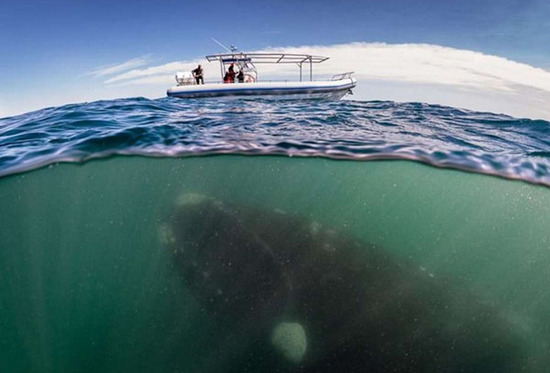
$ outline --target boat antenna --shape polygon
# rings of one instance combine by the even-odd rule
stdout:
[[[233,53],[236,48],[233,46],[232,45],[230,50],[230,48],[228,48],[221,43],[217,40],[215,38],[211,37],[212,40],[223,48],[229,52],[232,52]]]

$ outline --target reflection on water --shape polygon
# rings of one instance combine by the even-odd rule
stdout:
[[[468,371],[517,371],[519,367],[542,373],[547,365],[550,305],[547,281],[550,272],[549,189],[490,177],[438,169],[407,162],[358,162],[272,157],[217,156],[202,158],[172,159],[115,158],[78,165],[62,165],[0,179],[0,319],[0,371],[243,371],[263,371],[277,367],[283,370],[333,371],[336,365],[347,371],[369,368],[374,371],[415,369],[452,371],[466,366]]]

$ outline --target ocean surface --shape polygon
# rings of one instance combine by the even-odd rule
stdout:
[[[409,356],[394,369],[404,371],[472,371],[510,371],[547,372],[550,364],[550,122],[420,103],[340,101],[180,100],[135,98],[67,105],[0,119],[0,372],[149,372],[332,371],[347,359],[346,371],[362,371],[361,364],[369,364],[370,371],[386,371],[381,351]],[[259,254],[278,258],[278,241],[298,252],[308,250],[308,258],[341,258],[321,271],[313,259],[289,270],[286,264],[276,264],[292,277],[294,293],[305,292],[323,306],[304,307],[294,298],[293,310],[268,318],[267,312],[233,320],[228,316],[241,301],[213,302],[206,284],[189,280],[190,259],[180,253],[178,229],[188,229],[174,223],[180,209],[203,203],[214,217],[230,211],[237,225],[250,221],[280,222],[280,213],[297,224],[248,225],[242,234],[214,227],[215,218],[192,228],[201,233],[193,245],[205,251],[214,235],[237,256],[257,244]],[[245,268],[214,271],[217,256],[205,261],[191,260],[209,282],[236,287],[250,297],[266,296],[241,275],[248,270],[269,273],[275,269],[250,257]],[[479,345],[455,353],[440,365],[430,365],[434,340],[468,335],[478,319],[487,320],[487,339],[480,330]],[[359,306],[345,307],[365,288],[390,302],[381,320],[368,299]],[[371,277],[357,271],[348,253],[381,261]],[[298,337],[278,343],[273,335],[287,320],[298,326]],[[409,344],[407,313],[425,317]],[[340,291],[338,303],[330,299],[335,282],[355,291],[348,296]],[[322,331],[315,329],[321,313],[333,324]],[[343,352],[360,345],[371,346],[353,354]],[[341,246],[332,247],[331,235],[337,235]],[[235,250],[232,242],[240,242],[243,250]],[[346,250],[352,240],[359,249]],[[252,303],[252,307],[263,308],[262,302]],[[452,354],[444,350],[432,356]],[[390,283],[378,279],[395,277]]]

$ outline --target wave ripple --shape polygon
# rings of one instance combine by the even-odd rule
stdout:
[[[192,100],[131,98],[69,105],[41,110],[0,120],[0,177],[58,162],[77,162],[116,154],[172,157],[205,154],[273,154],[293,156],[313,156],[359,160],[384,159],[403,159],[419,161],[438,167],[447,167],[517,179],[550,186],[550,123],[542,120],[518,119],[504,115],[476,112],[448,107],[418,103],[340,101],[336,102],[316,101],[216,100]]]

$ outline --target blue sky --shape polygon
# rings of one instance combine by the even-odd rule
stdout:
[[[176,61],[190,61],[221,50],[210,38],[214,37],[227,44],[234,44],[245,50],[259,50],[270,47],[315,46],[345,45],[353,42],[407,45],[425,44],[481,53],[490,56],[497,56],[550,72],[550,1],[544,0],[476,0],[459,0],[311,1],[292,0],[239,2],[219,1],[119,1],[55,0],[49,1],[3,0],[0,6],[0,117],[58,104],[124,96],[163,97],[165,88],[135,84],[123,87],[106,84],[103,76],[91,72],[137,59],[141,62],[133,67],[157,66]],[[384,88],[385,96],[379,99],[392,99],[390,90]],[[387,80],[394,84],[399,82],[392,78]],[[367,99],[378,98],[371,93]]]

